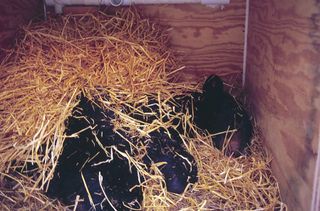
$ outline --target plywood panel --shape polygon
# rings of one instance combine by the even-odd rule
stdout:
[[[16,33],[20,26],[27,23],[32,19],[42,16],[42,0],[0,0],[0,48],[5,49],[12,47],[15,41]],[[3,54],[2,50],[0,52],[0,59]]]
[[[237,76],[241,75],[242,71],[243,47],[245,8],[245,0],[232,0],[230,5],[226,5],[222,10],[220,7],[214,8],[207,7],[203,5],[173,5],[151,6],[140,6],[140,8],[146,16],[164,25],[172,27],[170,34],[171,42],[174,49],[178,51],[178,55],[183,58],[182,61],[186,66],[184,77],[188,80],[203,80],[202,76],[208,75],[214,73],[224,76],[228,75]]]
[[[272,167],[280,183],[282,197],[289,206],[289,210],[310,210],[315,163],[317,156],[317,148],[319,132],[319,102],[320,96],[317,87],[320,81],[319,60],[320,56],[314,45],[315,41],[312,35],[316,28],[313,22],[314,14],[320,13],[315,1],[291,0],[257,0],[251,1],[250,8],[247,81],[247,88],[251,97],[256,118],[263,134],[265,141],[273,156]]]

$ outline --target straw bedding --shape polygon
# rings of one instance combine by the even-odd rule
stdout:
[[[68,15],[60,17],[51,17],[47,22],[31,23],[22,29],[16,46],[1,63],[0,86],[0,204],[1,210],[17,210],[21,209],[40,210],[59,210],[67,208],[56,200],[50,199],[44,194],[63,148],[63,143],[66,138],[65,129],[65,122],[78,102],[78,97],[81,92],[88,98],[96,101],[99,105],[115,112],[116,117],[113,121],[116,131],[122,131],[138,139],[159,128],[169,128],[173,118],[179,118],[185,127],[193,131],[190,137],[187,132],[181,134],[186,149],[195,157],[198,167],[198,183],[190,187],[181,195],[168,193],[161,182],[163,179],[157,167],[153,165],[154,173],[146,172],[140,160],[145,153],[145,145],[135,145],[136,151],[135,156],[128,158],[144,177],[145,181],[142,185],[144,198],[142,206],[144,210],[272,210],[286,210],[286,205],[281,202],[278,185],[270,170],[270,157],[261,146],[257,131],[253,139],[253,144],[250,149],[251,155],[238,158],[228,158],[212,146],[211,136],[192,125],[190,112],[174,112],[171,105],[175,104],[173,96],[187,93],[199,89],[197,84],[184,83],[175,81],[182,67],[169,48],[168,30],[142,17],[134,9],[124,9],[111,16],[101,12],[96,14]],[[145,115],[141,105],[148,106],[148,98],[151,94],[157,101],[160,117],[151,123],[133,119],[129,112]],[[25,166],[31,163],[37,167],[27,172]],[[168,114],[169,121],[163,122],[161,116]],[[123,107],[129,108],[124,112]]]

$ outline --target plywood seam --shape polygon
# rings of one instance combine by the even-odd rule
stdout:
[[[243,57],[243,62],[242,79],[242,87],[246,86],[245,85],[246,73],[247,53],[247,49],[248,33],[249,14],[249,2],[250,4],[249,0],[246,0],[246,4],[245,19],[245,23],[244,40]]]
[[[313,189],[312,198],[312,202],[310,211],[317,211],[319,210],[320,202],[320,168],[320,160],[319,156],[320,152],[320,134],[318,134],[318,155],[316,161],[315,173],[314,180]],[[319,125],[319,130],[317,131],[320,131],[320,127]]]

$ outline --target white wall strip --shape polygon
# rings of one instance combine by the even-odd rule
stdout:
[[[318,145],[318,150],[316,163],[315,170],[313,186],[312,200],[311,205],[310,211],[319,211],[320,209],[320,168],[319,170],[320,166],[320,126],[319,124],[318,138],[319,136]]]
[[[244,43],[243,59],[243,63],[242,80],[242,87],[244,87],[245,86],[246,78],[247,59],[247,51],[248,33],[248,29],[249,17],[249,13],[250,1],[248,0],[246,0],[246,4],[245,19]]]
[[[50,6],[54,6],[55,8],[56,13],[62,13],[63,11],[63,7],[66,5],[108,5],[117,6],[134,5],[145,4],[180,4],[195,3],[199,3],[207,5],[220,5],[229,4],[231,0],[45,0],[46,4]]]

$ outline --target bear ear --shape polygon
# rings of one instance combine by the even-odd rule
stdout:
[[[215,94],[224,92],[223,91],[223,82],[219,76],[216,75],[212,75],[208,77],[203,86],[203,92]]]

